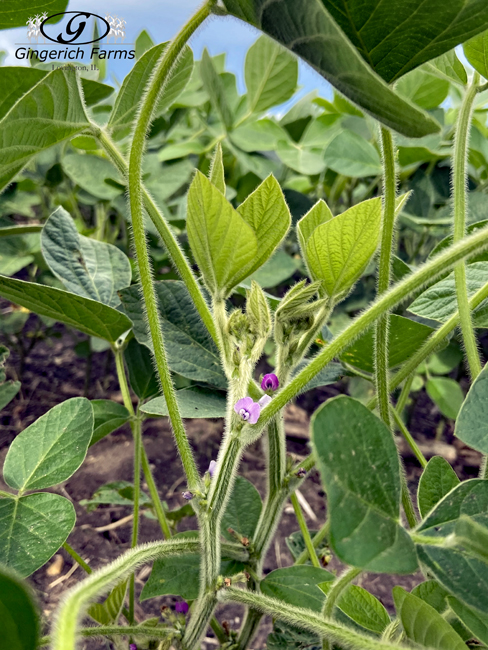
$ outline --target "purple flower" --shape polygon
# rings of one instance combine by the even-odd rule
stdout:
[[[186,500],[190,500],[195,496],[189,491],[185,491],[183,492],[182,493],[182,497]]]
[[[176,602],[175,605],[175,612],[183,614],[187,614],[189,609],[188,603],[186,601],[182,601],[180,602]]]
[[[137,650],[137,648],[136,644],[133,644],[133,643],[129,645],[129,650]]]
[[[247,421],[251,424],[255,424],[258,420],[260,413],[261,408],[260,404],[253,401],[251,397],[246,397],[241,399],[235,404],[234,409],[237,414],[241,416],[243,420]]]
[[[279,382],[278,378],[275,374],[271,373],[263,376],[261,384],[261,388],[266,391],[276,391],[279,386]]]
[[[271,397],[268,395],[264,395],[259,399],[258,404],[259,404],[261,408],[263,408],[268,405],[271,401]]]
[[[211,460],[209,466],[207,471],[212,479],[214,475],[216,470],[217,464],[215,460]]]

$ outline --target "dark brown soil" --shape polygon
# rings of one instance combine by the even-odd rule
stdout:
[[[55,328],[60,337],[40,341],[23,359],[13,350],[8,363],[8,375],[15,379],[22,364],[22,388],[20,393],[2,413],[0,420],[0,461],[2,465],[9,445],[16,435],[51,407],[70,397],[86,394],[91,399],[106,398],[122,402],[110,351],[94,354],[87,373],[87,359],[78,357],[74,350],[75,343],[83,338],[59,325]],[[80,500],[90,498],[98,487],[112,480],[132,480],[132,442],[129,428],[125,426],[90,449],[83,465],[71,479],[56,490],[73,501],[77,514],[77,524],[69,538],[69,543],[91,566],[96,567],[113,560],[130,546],[131,520],[107,530],[96,530],[120,521],[130,515],[130,509],[123,507],[102,507],[91,513],[78,504]],[[410,430],[428,457],[437,454],[446,456],[461,478],[470,478],[478,472],[480,456],[453,439],[452,425],[445,422],[441,437],[437,439],[441,417],[425,393],[421,393],[413,407],[409,424]],[[183,475],[167,421],[160,419],[146,422],[144,430],[144,443],[161,496],[171,508],[182,505],[181,491],[184,487]],[[61,594],[84,576],[80,567],[71,573],[72,559],[62,548],[53,560],[33,574],[29,579],[38,594],[45,620],[49,622]],[[310,414],[326,399],[345,390],[345,384],[339,384],[307,393],[288,409],[286,424],[289,451],[301,458],[308,454],[308,427]],[[217,420],[187,420],[186,427],[200,468],[205,471],[211,459],[216,457],[222,433],[222,422]],[[266,561],[265,572],[293,563],[285,543],[285,537],[298,528],[291,506],[285,509],[284,516]],[[318,474],[313,471],[300,490],[312,509],[306,520],[310,528],[318,528],[325,520],[325,501]],[[419,576],[401,577],[367,574],[362,576],[361,584],[378,596],[388,609],[392,609],[391,587],[399,582],[409,589],[419,580]],[[263,493],[265,483],[263,453],[259,442],[246,449],[240,471]],[[171,602],[171,598],[158,598],[136,605],[136,620],[158,615],[161,604]],[[399,444],[405,460],[409,485],[415,489],[420,473],[418,464],[404,444]],[[141,520],[140,541],[156,540],[161,538],[158,523],[143,516]],[[226,619],[234,629],[238,629],[242,613],[239,607],[228,607],[217,614],[220,620]],[[266,621],[254,645],[255,649],[263,647],[272,623]],[[147,566],[138,572],[136,583],[141,588],[149,572]],[[181,521],[180,530],[197,528],[195,518]],[[85,648],[107,648],[104,642],[90,641]],[[205,644],[210,648],[216,644],[210,632]],[[334,569],[340,567],[333,558],[330,567]],[[12,340],[4,342],[12,348]]]

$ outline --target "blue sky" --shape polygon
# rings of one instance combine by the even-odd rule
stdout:
[[[93,0],[70,0],[68,10],[73,11],[88,11],[103,16],[107,14],[115,15],[126,20],[126,42],[133,42],[142,29],[146,29],[156,43],[171,39],[202,2],[199,0],[146,0],[138,2],[134,0]],[[243,70],[246,51],[259,35],[257,30],[231,17],[214,17],[207,20],[193,37],[190,43],[196,58],[200,57],[205,46],[213,56],[222,52],[227,52],[227,69],[237,75],[240,92],[244,92]],[[297,98],[316,88],[321,96],[331,97],[330,85],[306,64],[300,61],[299,85],[303,87]],[[8,55],[4,65],[20,65],[13,55],[16,43],[26,43],[26,28],[20,28],[0,32],[0,50],[6,50]],[[130,68],[130,63],[116,61],[109,64],[109,74],[114,74],[120,82]]]

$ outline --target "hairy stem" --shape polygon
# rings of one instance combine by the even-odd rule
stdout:
[[[397,409],[392,406],[390,408],[396,425],[400,431],[410,447],[423,469],[427,466],[427,461],[420,449],[405,425]]]
[[[303,514],[295,492],[290,495],[290,500],[294,509],[295,515],[298,523],[310,558],[314,567],[320,568],[321,566],[306,523]]]
[[[121,626],[111,625],[107,626],[97,626],[82,628],[78,632],[81,637],[101,637],[105,636],[109,637],[123,635],[129,635],[127,636],[137,635],[151,637],[157,639],[164,639],[170,636],[178,634],[177,630],[171,628],[157,627],[146,625]],[[50,645],[51,639],[48,635],[41,638],[38,644],[40,647]]]
[[[384,313],[390,310],[413,292],[432,282],[436,277],[452,268],[459,261],[477,254],[488,247],[488,228],[485,227],[444,251],[395,285],[385,294],[377,298],[373,304],[360,315],[318,354],[290,383],[277,393],[271,402],[262,410],[258,423],[254,425],[246,425],[257,432],[262,430],[274,415],[298,394],[311,379],[361,334],[372,326],[377,319]]]
[[[328,537],[330,528],[330,522],[328,519],[321,527],[312,539],[312,543],[315,549],[318,548],[322,541]],[[305,564],[309,557],[309,553],[306,547],[299,556],[295,562],[295,565],[300,565]]]
[[[332,619],[333,617],[335,608],[338,603],[341,596],[345,590],[356,577],[361,573],[361,569],[352,567],[347,570],[338,578],[334,582],[330,590],[327,594],[322,611],[322,614],[325,619]],[[323,640],[323,650],[331,650],[332,646],[328,638]]]
[[[382,230],[378,273],[377,292],[379,297],[388,290],[390,283],[392,246],[394,233],[396,184],[394,150],[392,134],[388,129],[381,127],[382,153],[384,176]],[[390,429],[389,392],[389,314],[386,310],[378,319],[376,323],[375,340],[375,381],[380,417]]]
[[[454,142],[454,148],[452,170],[452,179],[454,212],[453,243],[460,241],[466,234],[467,190],[467,161],[472,114],[480,75],[475,71],[472,82],[465,95],[459,112]],[[454,269],[456,292],[463,340],[471,379],[475,379],[481,371],[481,364],[471,314],[469,307],[466,280],[466,263],[462,260]]]
[[[141,462],[141,450],[142,446],[141,431],[141,426],[142,422],[140,417],[136,417],[132,423],[132,429],[134,444],[134,479],[133,502],[133,520],[131,542],[131,548],[135,548],[138,544],[140,505]],[[132,625],[134,621],[135,585],[135,576],[132,572],[129,583],[129,621]]]

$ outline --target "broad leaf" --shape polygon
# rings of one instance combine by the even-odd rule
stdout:
[[[334,217],[330,209],[324,200],[320,199],[297,223],[297,233],[303,258],[305,258],[306,250],[306,245],[316,228],[320,225],[333,219]]]
[[[126,481],[114,481],[100,486],[94,493],[90,499],[80,501],[79,503],[86,508],[88,512],[95,510],[100,505],[105,505],[128,506],[133,507],[134,501],[134,485]],[[140,490],[140,503],[141,507],[148,506],[152,506],[152,502],[145,492]]]
[[[306,252],[306,261],[312,276],[314,280],[321,280],[323,288],[327,295],[337,302],[347,295],[364,270],[377,247],[381,222],[381,199],[375,198],[363,202],[352,207],[341,214],[318,226],[307,241]]]
[[[412,589],[411,593],[421,599],[435,609],[438,613],[443,614],[448,607],[447,598],[449,594],[436,580],[426,580]]]
[[[433,456],[429,461],[421,476],[418,487],[417,500],[419,511],[422,517],[425,517],[433,508],[443,498],[460,483],[459,479],[449,463],[443,458],[439,456]]]
[[[276,598],[294,606],[307,608],[317,612],[321,612],[325,598],[324,592],[320,589],[319,585],[325,582],[334,580],[334,575],[324,569],[306,565],[298,565],[275,570],[268,574],[260,583],[260,588],[263,594]]]
[[[3,152],[0,168],[0,190],[6,187],[11,181],[35,155],[64,140],[75,135],[87,127],[89,123],[82,103],[79,83],[74,69],[60,68],[51,72],[20,99],[0,121],[0,146]]]
[[[350,619],[362,627],[376,634],[382,634],[384,630],[390,623],[390,618],[387,611],[380,601],[371,594],[365,589],[356,585],[350,585],[343,593],[338,602],[338,608]]]
[[[488,364],[483,369],[471,386],[471,387],[461,408],[456,422],[455,435],[461,440],[472,448],[484,453],[488,453],[488,408],[487,404],[488,376]]]
[[[457,302],[455,286],[454,273],[450,273],[447,277],[429,288],[418,297],[409,307],[409,311],[424,318],[444,322],[450,318],[457,310]],[[470,298],[488,282],[488,262],[477,262],[472,264],[468,264],[466,268],[466,274],[468,298]],[[484,300],[477,308],[472,311],[473,320],[475,327],[488,327],[488,301]]]
[[[251,284],[253,280],[259,284],[263,288],[269,288],[277,286],[286,280],[297,271],[301,264],[300,260],[295,259],[283,251],[279,249],[263,266],[242,282],[240,286],[251,288]]]
[[[465,42],[463,46],[464,54],[471,65],[486,79],[488,78],[488,32],[484,30],[484,32]]]
[[[108,400],[100,399],[91,401],[94,418],[94,425],[93,434],[90,442],[90,446],[102,439],[122,426],[128,421],[130,416],[124,405]]]
[[[306,61],[348,98],[386,125],[410,137],[419,137],[437,131],[438,127],[432,119],[396,94],[363,60],[357,50],[328,11],[324,0],[302,0],[299,4],[294,0],[279,0],[269,3],[264,0],[224,0],[224,4],[229,12],[263,31]],[[436,56],[453,47],[454,43],[444,49],[434,52],[432,56]],[[473,28],[473,34],[483,30],[477,23]],[[384,21],[384,25],[390,30],[390,21]],[[365,13],[368,17],[373,11],[368,8]],[[417,33],[411,40],[417,44]],[[412,13],[409,5],[408,16]],[[419,60],[419,64],[428,59]]]
[[[44,492],[32,494],[18,498],[0,498],[0,562],[15,570],[23,577],[27,577],[47,562],[66,540],[75,524],[76,516],[72,503],[67,499],[59,495]]]
[[[458,58],[454,49],[425,64],[424,68],[430,72],[437,74],[441,77],[459,84],[465,85],[467,82],[467,73],[462,63]]]
[[[183,282],[179,281],[163,281],[154,283],[158,300],[159,312],[162,325],[166,349],[171,370],[196,381],[202,381],[221,388],[227,388],[227,381],[221,367],[218,350],[202,321]],[[147,332],[144,314],[138,287],[133,286],[119,292],[125,310],[134,324],[134,333],[138,342],[152,349],[152,342]]]
[[[145,345],[141,345],[135,338],[131,339],[124,352],[124,356],[127,366],[130,385],[135,394],[141,399],[145,399],[156,395],[159,391],[159,387],[150,351]]]
[[[326,386],[335,383],[346,374],[347,374],[342,364],[334,362],[330,362],[306,384],[300,392],[300,394],[305,392],[314,388]],[[292,374],[292,377],[304,368],[310,361],[305,360],[300,362]]]
[[[212,184],[221,192],[225,195],[226,191],[225,175],[225,171],[223,161],[223,156],[221,144],[219,143],[216,148],[211,162],[211,166],[209,174],[209,179]]]
[[[393,314],[390,317],[389,348],[388,352],[389,358],[389,367],[393,368],[401,364],[414,354],[422,344],[434,331],[431,327],[401,316]],[[368,331],[360,336],[341,356],[341,360],[367,372],[374,372],[374,335],[372,331]]]
[[[179,407],[181,417],[186,418],[223,418],[226,414],[226,400],[224,395],[215,391],[198,387],[191,387],[176,392],[176,397]],[[149,415],[156,416],[168,416],[169,414],[164,396],[158,396],[141,406],[141,410]]]
[[[277,155],[284,164],[300,174],[309,175],[314,175],[319,174],[325,170],[326,164],[322,151],[316,148],[312,149],[297,143],[286,141],[279,141],[276,148]]]
[[[438,650],[466,650],[466,646],[461,638],[450,625],[435,609],[419,598],[407,592],[399,586],[393,588],[393,594],[396,609],[407,638],[422,646]]]
[[[125,78],[118,95],[108,123],[108,127],[117,139],[127,135],[134,120],[140,100],[158,60],[168,45],[168,43],[161,43],[145,52]],[[157,111],[161,112],[170,106],[184,89],[191,75],[193,67],[193,56],[190,48],[185,47],[174,67],[166,84],[158,106]]]
[[[356,133],[347,129],[343,129],[332,141],[327,147],[324,154],[324,159],[327,166],[337,172],[346,176],[358,178],[366,176],[373,176],[380,175],[382,169],[380,156],[376,148],[367,140]]]
[[[235,483],[221,523],[221,527],[222,535],[231,541],[235,541],[235,537],[227,531],[231,528],[242,536],[252,539],[262,510],[262,504],[260,496],[253,484],[243,477],[238,476]]]
[[[200,64],[200,74],[205,89],[210,99],[211,104],[225,126],[230,127],[233,122],[233,116],[226,97],[225,89],[222,78],[217,72],[212,59],[209,55],[206,47],[203,52]]]
[[[115,246],[80,235],[71,216],[60,206],[50,216],[44,226],[41,237],[43,255],[53,274],[61,280],[69,292],[115,307],[121,303],[117,291],[130,285],[132,272],[129,260],[124,253]]]
[[[4,0],[0,12],[0,29],[11,29],[17,27],[22,27],[25,29],[26,23],[29,18],[37,14],[41,14],[44,12],[54,15],[65,11],[68,5],[68,0],[25,0],[21,3],[16,2],[16,0]],[[58,21],[50,21],[50,24],[54,24]]]
[[[484,517],[483,525],[476,522],[473,518],[463,515],[459,519],[456,523],[454,534],[454,542],[457,546],[461,546],[470,554],[478,558],[488,564],[488,529],[486,525],[488,521],[486,517]]]
[[[247,90],[247,96],[249,111],[258,113],[285,102],[291,98],[296,88],[298,77],[298,63],[295,57],[271,39],[262,35],[248,50],[245,63],[245,78]]]
[[[131,321],[122,313],[102,303],[79,296],[66,291],[43,285],[0,276],[0,295],[11,302],[22,306],[40,315],[49,317],[71,326],[89,335],[104,339],[112,343],[116,341],[121,335],[132,327]]]
[[[232,142],[245,152],[266,151],[273,151],[277,149],[279,142],[286,142],[288,136],[285,130],[270,118],[265,118],[260,120],[246,123],[234,129],[229,136]]]
[[[6,650],[36,650],[38,646],[39,626],[39,614],[35,605],[32,592],[26,583],[18,579],[13,572],[0,568],[0,619],[2,623],[2,633],[1,646]]]
[[[488,642],[488,617],[486,613],[481,614],[468,607],[456,598],[449,596],[447,600],[449,605],[459,619],[471,632],[477,639],[486,645]]]
[[[85,457],[93,432],[93,409],[88,399],[82,397],[67,400],[51,409],[18,435],[11,444],[6,458],[3,471],[5,482],[11,487],[21,491],[47,488],[67,480],[81,465]]]
[[[440,105],[447,97],[449,90],[449,82],[425,71],[417,69],[411,72],[398,81],[395,87],[396,91],[414,103],[425,109],[433,109]]]
[[[442,415],[453,420],[457,418],[459,411],[464,400],[464,395],[458,382],[450,378],[444,377],[432,377],[427,382],[426,389],[429,396],[437,406]]]
[[[391,433],[384,423],[359,402],[349,397],[340,397],[329,400],[315,412],[312,421],[312,438],[318,465],[326,490],[331,527],[330,532],[330,543],[340,559],[345,563],[375,572],[408,573],[415,571],[417,564],[413,544],[409,536],[400,524],[400,468],[397,450]]]
[[[112,200],[123,193],[123,188],[119,185],[125,184],[125,180],[110,161],[106,159],[96,155],[76,153],[69,153],[63,157],[62,162],[63,169],[70,179],[84,190],[95,197],[102,200]],[[106,181],[115,181],[119,186],[114,186]]]

